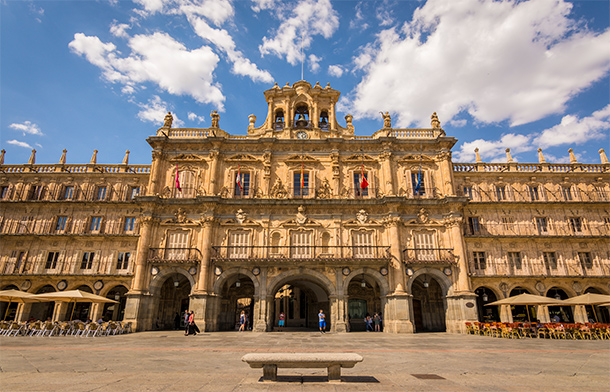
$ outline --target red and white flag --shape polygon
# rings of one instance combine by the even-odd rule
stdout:
[[[363,165],[362,163],[361,174],[361,181],[360,186],[363,190],[367,188],[369,184],[365,176],[364,171]]]
[[[179,169],[177,163],[176,166],[176,171],[175,184],[176,190],[177,188],[179,192],[181,192],[181,188],[179,178]]]
[[[243,191],[242,185],[241,182],[241,177],[239,165],[238,166],[238,171],[236,177],[236,183],[241,191]]]

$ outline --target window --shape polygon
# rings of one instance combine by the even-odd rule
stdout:
[[[96,200],[104,200],[106,199],[107,187],[105,186],[99,186],[97,189],[96,196]]]
[[[370,178],[367,172],[364,173],[364,177],[367,181],[368,186],[367,184],[363,189],[362,186],[362,172],[354,172],[353,175],[354,189],[355,197],[367,197],[369,194],[369,188],[368,188],[370,184],[369,181]]]
[[[195,181],[195,174],[191,171],[179,171],[179,180],[181,191],[175,190],[175,194],[177,198],[192,198],[196,196]],[[175,188],[175,176],[172,180],[172,187]]]
[[[132,232],[134,231],[135,223],[135,217],[126,217],[125,220],[124,231],[127,232]]]
[[[95,256],[94,252],[84,252],[83,255],[81,262],[81,267],[79,267],[83,270],[87,270],[92,268],[93,264],[94,254]]]
[[[413,195],[419,195],[421,196],[426,195],[425,182],[424,177],[425,179],[425,174],[422,170],[420,177],[420,172],[418,171],[417,173],[413,172],[411,174],[411,180],[413,192]],[[419,182],[419,186],[418,188],[418,184]]]
[[[234,196],[238,197],[243,196],[248,196],[250,187],[250,172],[237,172],[236,177],[234,189]]]
[[[0,189],[0,199],[2,199],[3,200],[8,198],[9,190],[9,186],[1,186]]]
[[[276,232],[272,234],[271,239],[271,248],[270,252],[273,254],[279,254],[280,252],[280,247],[279,249],[281,237],[280,233]]]
[[[478,217],[468,217],[468,234],[477,234],[480,232],[480,228],[479,219]]]
[[[27,261],[26,252],[22,251],[19,251],[17,257],[17,251],[13,251],[11,255],[12,258],[16,258],[14,269],[13,271],[15,272],[19,272],[23,263]]]
[[[59,256],[59,252],[48,252],[47,260],[46,261],[45,265],[45,269],[56,269],[57,267],[57,263]]]
[[[58,216],[57,219],[56,230],[57,232],[61,232],[65,231],[66,227],[67,220],[67,216]]]
[[[374,256],[373,247],[372,249],[373,242],[373,238],[372,233],[353,233],[353,254],[355,258],[370,258]]]
[[[504,231],[514,231],[515,226],[513,217],[502,217],[502,226]]]
[[[506,200],[506,187],[504,186],[496,186],[496,197],[497,201],[501,201]]]
[[[65,186],[63,195],[63,199],[66,200],[72,200],[74,196],[74,186]]]
[[[570,218],[569,218],[568,222],[570,229],[573,233],[581,233],[582,231],[582,219],[579,217],[572,217]]]
[[[463,188],[464,196],[468,197],[469,199],[473,200],[473,187],[471,186],[464,186]]]
[[[476,270],[482,270],[486,269],[486,263],[485,252],[478,252],[474,251],[473,254],[474,266]]]
[[[536,226],[539,234],[547,234],[548,232],[548,222],[547,217],[536,217]]]
[[[580,262],[583,269],[591,269],[593,266],[593,264],[590,252],[578,252],[578,257]]]
[[[545,265],[547,269],[556,270],[558,265],[557,262],[556,253],[554,252],[543,252],[543,260]]]
[[[101,225],[102,217],[91,217],[90,231],[93,232],[98,232],[100,231]]]
[[[569,201],[573,200],[572,196],[571,189],[569,186],[565,186],[563,187],[562,188],[562,193],[564,200]]]
[[[43,188],[41,185],[33,185],[30,189],[28,196],[28,200],[39,200],[41,196]]]
[[[435,257],[434,252],[434,238],[432,233],[414,233],[414,240],[416,255],[417,260],[424,261],[434,261]]]
[[[167,245],[167,251],[166,255],[167,259],[172,260],[177,260],[186,259],[188,251],[188,232],[179,232],[175,233],[170,233],[168,238]]]
[[[595,193],[597,197],[596,199],[599,201],[603,201],[607,200],[607,195],[602,186],[595,186]]]
[[[291,238],[291,256],[294,258],[312,258],[311,241],[311,233],[307,232],[298,232],[296,233],[292,233]]]
[[[124,270],[128,268],[129,263],[130,253],[128,252],[120,252],[118,253],[116,269],[119,270]]]
[[[539,199],[539,193],[538,186],[528,186],[528,189],[531,201],[538,201]]]
[[[249,232],[232,232],[230,236],[229,243],[229,258],[238,258],[243,259],[248,258],[249,244]]]
[[[131,200],[135,199],[135,197],[139,196],[140,191],[140,187],[134,186],[135,187],[130,187],[129,192],[129,199]]]
[[[309,196],[309,171],[295,171],[293,177],[293,182],[294,196]]]
[[[516,269],[522,269],[522,262],[520,254],[520,252],[508,252],[508,256],[509,264],[512,267]]]

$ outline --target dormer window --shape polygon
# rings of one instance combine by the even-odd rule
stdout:
[[[320,114],[320,118],[319,125],[320,129],[324,130],[328,130],[329,128],[328,116],[328,112],[326,111],[322,111]]]
[[[276,130],[280,130],[284,129],[285,122],[284,121],[284,114],[283,110],[277,110],[275,114],[274,125],[274,129]]]
[[[307,128],[309,125],[309,114],[308,107],[306,106],[299,106],[296,108],[295,115],[295,121],[294,126],[298,129],[303,128]]]

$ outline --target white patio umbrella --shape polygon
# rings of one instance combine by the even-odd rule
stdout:
[[[3,319],[4,321],[8,315],[9,310],[12,302],[25,303],[40,302],[47,301],[40,298],[33,294],[26,292],[18,290],[10,289],[12,290],[4,290],[0,291],[0,301],[9,302]]]
[[[569,298],[563,301],[565,304],[572,305],[599,305],[610,302],[610,295],[606,295],[593,293],[585,293],[585,294],[574,297]],[[593,311],[596,321],[598,321],[597,313],[594,308]]]
[[[117,301],[101,296],[79,290],[70,290],[68,291],[39,294],[34,297],[50,301],[56,301],[72,303],[76,304],[77,303],[91,302],[100,303],[118,303]],[[71,320],[73,316],[75,305],[72,309],[72,313],[69,320]]]
[[[523,293],[518,295],[502,299],[485,305],[485,306],[500,305],[525,305],[527,309],[528,322],[530,321],[529,306],[532,305],[553,305],[558,306],[565,305],[564,301],[558,300],[554,298],[540,296],[527,293]]]

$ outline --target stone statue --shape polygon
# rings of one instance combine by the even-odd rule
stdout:
[[[607,157],[604,149],[600,149],[598,152],[600,155],[600,159],[602,164],[608,164],[609,162],[608,158]],[[0,163],[1,164],[3,163],[3,159]],[[3,152],[5,151],[3,150],[2,150]]]
[[[97,162],[97,156],[98,150],[95,149],[92,156],[91,161],[90,159],[90,164],[96,164]]]
[[[35,158],[36,150],[34,149],[32,149],[30,159],[29,157],[28,164],[35,164]]]
[[[0,165],[3,165],[4,163],[4,159],[6,151],[3,148],[0,152]]]
[[[346,127],[349,132],[353,134],[354,132],[354,127],[352,123],[353,117],[353,116],[349,114],[345,116],[346,123]]]
[[[507,159],[507,163],[514,163],[514,161],[510,153],[510,148],[506,148],[505,152],[506,152]]]
[[[65,149],[63,149],[62,154],[59,161],[59,164],[65,164],[66,162],[66,156],[67,150]]]
[[[167,115],[166,116],[165,114],[163,127],[166,128],[170,128],[172,127],[173,119],[172,113],[168,111]]]
[[[439,120],[436,112],[433,112],[432,116],[431,117],[431,127],[434,128],[440,128],[441,123]]]
[[[577,159],[574,154],[572,148],[571,148],[568,150],[569,154],[570,164],[574,164],[578,163],[577,160]]]
[[[213,110],[210,115],[212,119],[211,124],[211,128],[219,128],[219,117],[220,117],[216,110]]]
[[[273,198],[277,198],[282,199],[287,198],[288,194],[284,186],[279,178],[277,178],[271,190],[270,195]]]
[[[478,163],[482,163],[481,157],[479,153],[479,148],[477,148],[479,147],[475,148],[474,153],[475,151],[475,162]]]
[[[385,114],[382,112],[380,112],[384,121],[384,128],[391,128],[391,117],[388,111],[386,111]]]
[[[546,163],[546,161],[543,155],[542,150],[543,149],[539,148],[536,150],[538,151],[538,155],[539,163]]]
[[[325,178],[322,183],[321,187],[318,191],[316,196],[321,199],[328,199],[332,198],[332,189],[328,180],[328,179]]]
[[[126,150],[124,158],[122,162],[123,163],[121,164],[128,165],[129,160],[129,156],[130,152],[129,150]]]

